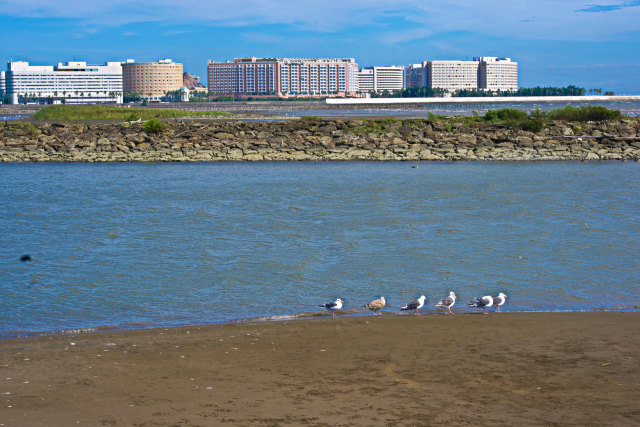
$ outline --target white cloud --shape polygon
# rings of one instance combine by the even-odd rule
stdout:
[[[622,10],[615,7],[621,0],[601,1],[599,7],[608,13],[586,13],[580,11],[592,7],[586,0],[540,0],[534,1],[514,0],[510,1],[498,0],[446,0],[436,1],[414,0],[296,0],[245,0],[240,7],[237,2],[218,0],[191,2],[176,2],[172,0],[109,0],[0,0],[0,9],[4,15],[27,17],[51,17],[77,19],[84,25],[115,26],[140,22],[160,22],[166,24],[194,23],[233,26],[249,26],[263,24],[291,25],[295,28],[321,32],[347,31],[355,26],[373,26],[379,30],[381,41],[391,44],[425,38],[430,34],[457,31],[471,31],[493,36],[540,40],[615,40],[621,33],[637,31],[640,20],[640,7],[626,7]],[[414,23],[411,28],[405,31],[397,26],[402,20]]]

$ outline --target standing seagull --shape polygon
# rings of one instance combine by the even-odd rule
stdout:
[[[319,306],[324,308],[332,313],[332,317],[335,317],[335,311],[338,310],[342,309],[343,304],[344,302],[342,299],[338,298],[333,302],[325,303],[326,304]]]
[[[402,307],[401,306],[401,310],[413,310],[415,315],[419,315],[418,310],[423,307],[424,304],[426,300],[426,296],[425,295],[421,295],[418,299],[414,300],[411,302]]]
[[[386,298],[383,296],[379,297],[381,298],[372,301],[368,304],[363,305],[363,307],[365,307],[373,311],[374,311],[375,314],[379,314],[378,311],[383,308],[386,304]]]
[[[483,308],[484,310],[484,314],[487,314],[486,310],[487,308],[492,306],[494,301],[492,297],[490,296],[484,296],[480,298],[476,298],[468,305],[471,307],[479,308]]]
[[[499,295],[493,298],[494,307],[497,312],[500,312],[500,306],[502,306],[506,301],[507,295],[501,292]]]
[[[446,297],[434,305],[437,307],[441,307],[446,309],[445,313],[449,314],[453,314],[451,310],[451,307],[455,304],[456,298],[456,296],[454,292],[450,291],[449,296]]]

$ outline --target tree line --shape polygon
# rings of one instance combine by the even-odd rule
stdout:
[[[508,96],[583,96],[588,92],[585,88],[572,85],[564,87],[542,87],[538,86],[531,88],[520,88],[516,91],[494,91],[478,89],[461,89],[456,91],[450,92],[450,95],[456,97],[485,97]],[[386,90],[380,93],[370,92],[371,98],[430,97],[443,97],[448,91],[443,88],[416,87],[400,90],[388,91]],[[589,89],[589,94],[602,94],[602,89]],[[614,93],[607,91],[603,95],[614,95]]]

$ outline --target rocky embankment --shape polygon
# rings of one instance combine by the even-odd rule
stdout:
[[[99,162],[230,161],[303,161],[392,160],[397,161],[506,160],[510,161],[553,160],[640,160],[640,119],[626,118],[615,121],[592,123],[551,123],[538,133],[527,132],[503,125],[481,122],[465,124],[459,121],[421,120],[295,120],[279,122],[240,122],[236,121],[166,122],[162,132],[147,136],[141,124],[118,123],[70,124],[0,123],[0,162]]]

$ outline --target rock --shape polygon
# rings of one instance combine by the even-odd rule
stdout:
[[[242,150],[238,149],[231,149],[228,154],[227,156],[229,160],[242,160],[242,159],[244,156],[244,154]]]
[[[271,132],[261,131],[257,133],[256,137],[259,139],[266,139],[274,135]]]
[[[371,156],[371,151],[367,150],[353,149],[352,150],[348,150],[345,154],[348,158],[361,160],[365,160],[370,158]]]
[[[519,146],[524,147],[533,147],[533,139],[527,136],[518,136],[516,139],[517,142]]]
[[[214,137],[221,140],[227,139],[230,140],[235,138],[235,136],[233,134],[221,132],[219,132],[214,134]],[[258,138],[265,138],[267,137],[262,137],[258,136]]]
[[[471,134],[463,134],[457,136],[457,141],[462,144],[466,144],[475,145],[477,141],[476,136]]]

